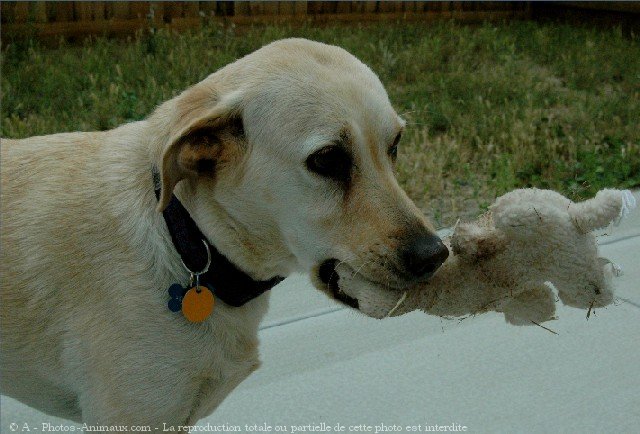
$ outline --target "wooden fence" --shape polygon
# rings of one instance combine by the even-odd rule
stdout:
[[[260,1],[122,2],[99,1],[93,2],[72,1],[66,2],[17,2],[1,1],[2,39],[29,36],[41,39],[78,38],[90,35],[122,36],[132,34],[141,29],[166,28],[181,30],[200,26],[206,20],[219,20],[230,23],[243,24],[274,22],[301,22],[324,23],[344,21],[417,20],[454,19],[467,22],[529,17],[530,2],[460,2],[378,1],[342,1],[338,2],[318,1]]]

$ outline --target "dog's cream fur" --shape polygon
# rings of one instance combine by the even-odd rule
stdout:
[[[236,309],[219,302],[207,322],[195,325],[167,309],[167,289],[173,282],[184,282],[187,277],[159,212],[173,190],[213,245],[257,280],[298,271],[314,272],[321,261],[335,257],[372,280],[392,284],[402,281],[392,266],[399,243],[410,227],[431,228],[397,184],[386,150],[404,123],[394,111],[376,74],[341,48],[299,39],[277,41],[223,68],[161,106],[149,118],[104,132],[80,132],[2,141],[1,392],[53,415],[99,425],[188,425],[211,413],[228,394],[259,365],[257,329],[269,303],[266,294]],[[309,154],[334,141],[347,131],[357,170],[348,192],[307,170],[304,163]],[[154,165],[162,172],[163,193],[159,207],[155,199],[151,173]],[[212,173],[203,173],[197,163],[202,160],[215,164]],[[201,131],[214,133],[204,144],[194,142]],[[239,118],[245,131],[241,134],[233,125]]]

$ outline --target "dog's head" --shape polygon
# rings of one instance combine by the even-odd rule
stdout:
[[[343,49],[301,39],[274,42],[220,70],[160,108],[150,121],[165,132],[159,141],[162,181],[160,208],[165,206],[174,188],[205,234],[233,261],[258,279],[297,271],[310,272],[317,287],[347,304],[355,303],[338,288],[335,266],[342,263],[383,288],[401,288],[428,278],[446,259],[448,251],[425,218],[399,186],[394,175],[394,164],[405,123],[394,110],[379,79],[369,68]]]

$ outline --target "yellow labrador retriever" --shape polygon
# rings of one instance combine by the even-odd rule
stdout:
[[[218,71],[157,108],[147,119],[104,132],[80,132],[2,141],[1,392],[52,415],[102,426],[145,425],[153,427],[188,425],[211,413],[241,381],[259,366],[257,330],[268,305],[268,289],[294,271],[310,272],[318,289],[357,309],[357,303],[338,288],[335,265],[343,262],[370,281],[393,291],[427,278],[446,259],[447,250],[393,177],[393,166],[404,121],[396,114],[377,75],[344,49],[301,39],[276,41]],[[193,296],[187,312],[188,289]],[[209,290],[213,297],[199,299]]]

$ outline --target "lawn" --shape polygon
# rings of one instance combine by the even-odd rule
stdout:
[[[440,226],[453,224],[457,216],[470,216],[484,209],[498,195],[516,187],[532,186],[556,189],[575,198],[589,197],[602,187],[631,187],[640,186],[640,45],[638,37],[625,35],[618,29],[595,29],[567,25],[526,22],[469,26],[443,22],[427,24],[381,24],[373,26],[331,26],[322,28],[274,26],[240,30],[211,24],[198,31],[178,35],[161,32],[121,41],[97,38],[80,45],[47,49],[30,40],[8,45],[2,54],[2,82],[1,136],[16,138],[64,131],[109,129],[125,122],[144,118],[154,107],[222,66],[278,38],[300,36],[342,46],[371,66],[386,86],[393,104],[409,124],[400,146],[397,172],[401,183],[418,205]]]

